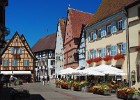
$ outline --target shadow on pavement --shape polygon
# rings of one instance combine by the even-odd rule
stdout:
[[[17,90],[16,88],[16,90],[12,88],[1,88],[0,91],[0,100],[46,100],[39,94],[31,94],[26,90],[19,89]]]

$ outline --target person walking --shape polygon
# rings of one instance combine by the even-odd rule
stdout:
[[[42,82],[43,80],[43,85],[45,85],[45,77],[43,75]]]
[[[47,77],[47,84],[49,84],[50,78],[48,74]]]

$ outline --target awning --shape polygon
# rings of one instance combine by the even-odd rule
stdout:
[[[1,74],[7,75],[11,75],[12,73],[12,71],[1,71]]]
[[[31,71],[13,71],[13,74],[17,74],[15,75],[20,74],[20,75],[23,74],[31,74]]]

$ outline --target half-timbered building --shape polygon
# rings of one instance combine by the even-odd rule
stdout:
[[[11,40],[7,41],[6,47],[3,50],[1,54],[2,59],[2,63],[0,67],[1,73],[7,75],[13,75],[18,78],[23,79],[21,80],[31,82],[34,77],[34,56],[24,36],[25,35],[19,35],[17,31],[12,38]]]

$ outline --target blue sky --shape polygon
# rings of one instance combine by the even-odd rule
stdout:
[[[68,3],[69,5],[70,3],[70,8],[72,8],[86,12],[93,13],[95,13],[97,9],[101,2],[101,0],[9,0],[9,3],[7,7],[6,8],[6,28],[7,26],[10,30],[10,35],[6,37],[6,39],[10,39],[14,34],[17,31],[20,35],[23,34],[24,34],[25,37],[31,48],[40,38],[49,34],[55,33],[57,28],[58,19],[61,18],[66,18],[67,14]]]

